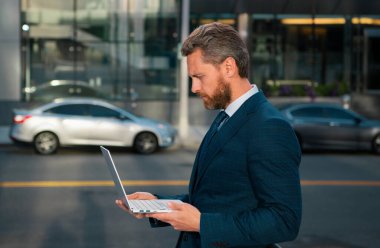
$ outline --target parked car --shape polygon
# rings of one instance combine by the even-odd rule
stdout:
[[[33,144],[36,152],[42,154],[50,154],[55,153],[60,146],[83,145],[95,145],[133,147],[136,152],[146,154],[154,152],[161,147],[168,147],[173,145],[177,131],[169,124],[137,116],[102,100],[83,98],[68,98],[66,99],[59,99],[29,111],[25,110],[14,110],[14,114],[13,123],[10,130],[10,138],[16,142],[29,143]]]
[[[345,109],[339,105],[319,103],[304,103],[302,104],[290,104],[279,106],[280,111],[281,111],[294,128],[300,144],[303,149],[309,148],[336,149],[363,150],[363,149],[372,150],[376,153],[380,154],[380,121],[370,120],[350,110]]]
[[[30,95],[30,98],[32,101],[47,102],[53,101],[54,99],[66,97],[86,97],[101,98],[106,99],[105,95],[96,88],[83,81],[65,80],[53,80],[46,83],[28,88],[24,88],[24,92]]]

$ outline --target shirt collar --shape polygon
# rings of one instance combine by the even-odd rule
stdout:
[[[255,94],[258,93],[258,89],[256,85],[254,84],[252,84],[252,88],[234,101],[225,109],[225,111],[228,115],[230,117],[242,106],[245,101]]]

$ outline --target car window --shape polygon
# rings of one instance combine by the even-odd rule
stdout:
[[[303,107],[292,111],[291,110],[291,114],[296,117],[311,117],[322,118],[323,116],[323,109],[319,107]]]
[[[86,114],[86,106],[82,104],[68,104],[66,105],[61,105],[44,111],[45,113],[49,113],[66,115],[81,116],[85,116]]]
[[[351,120],[355,117],[343,110],[338,109],[334,108],[325,108],[324,111],[325,111],[325,115],[329,118],[334,119],[347,119]]]
[[[91,105],[89,105],[89,115],[94,117],[98,117],[115,118],[120,118],[121,114],[120,112],[119,112],[103,106]]]

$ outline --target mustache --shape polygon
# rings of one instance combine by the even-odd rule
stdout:
[[[208,95],[200,93],[199,91],[198,93],[196,93],[197,96],[203,98],[204,97],[208,97]]]

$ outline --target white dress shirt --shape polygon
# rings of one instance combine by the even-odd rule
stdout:
[[[245,101],[255,94],[258,93],[258,89],[256,85],[252,84],[252,88],[244,94],[231,103],[224,111],[228,114],[229,118],[242,106]]]

